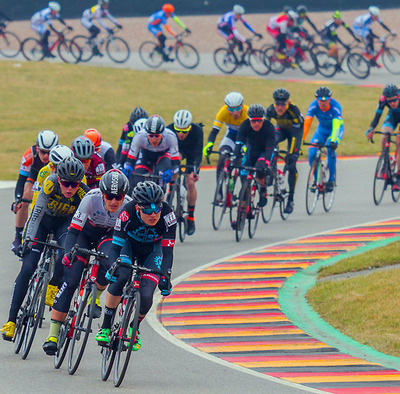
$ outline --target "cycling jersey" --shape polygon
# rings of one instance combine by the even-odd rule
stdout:
[[[107,171],[113,168],[115,163],[116,163],[115,153],[113,148],[111,144],[105,141],[101,141],[100,149],[98,151],[96,148],[96,151],[100,157],[104,162],[106,166],[106,171]]]
[[[400,123],[400,110],[399,101],[398,103],[398,107],[394,109],[390,107],[387,115],[382,127],[389,127],[394,131],[399,123]],[[400,134],[400,129],[399,132]]]
[[[51,26],[51,21],[53,20],[60,19],[60,15],[61,14],[57,13],[53,15],[51,10],[50,7],[47,7],[37,12],[32,16],[31,21],[31,25],[41,26],[47,23],[47,24]]]
[[[106,30],[108,29],[107,25],[104,23],[103,18],[107,18],[108,19],[115,24],[117,24],[117,22],[115,18],[111,15],[108,9],[103,9],[100,5],[96,5],[84,10],[81,18],[81,22],[84,27],[88,29],[93,25],[93,19],[96,19],[102,27]]]
[[[292,22],[287,14],[279,14],[275,16],[272,16],[269,20],[267,27],[267,31],[269,32],[273,31],[277,33],[285,34],[290,33],[290,28],[289,30],[290,25],[293,25],[293,22]]]
[[[381,95],[379,99],[377,107],[374,118],[373,119],[371,122],[370,127],[374,130],[377,126],[383,113],[384,108],[387,107],[390,111],[390,107],[391,108],[387,102],[387,98],[383,95]],[[398,95],[400,99],[400,90],[398,94]]]
[[[266,117],[267,120],[275,119],[277,124],[277,128],[286,129],[303,129],[304,118],[300,110],[297,106],[292,103],[289,103],[287,109],[283,115],[278,115],[275,108],[274,103],[267,108]]]
[[[106,171],[106,166],[104,162],[99,155],[95,152],[92,157],[91,160],[90,165],[88,169],[85,173],[86,178],[87,180],[87,184],[91,190],[92,189],[98,187],[98,184],[101,178],[104,174]]]
[[[255,33],[253,29],[244,19],[240,14],[239,19],[235,19],[235,15],[233,11],[229,11],[220,17],[217,22],[218,29],[223,31],[227,33],[225,39],[231,39],[232,33],[239,41],[244,42],[246,41],[246,38],[237,30],[235,26],[238,21],[241,21],[246,28],[253,33]]]
[[[332,129],[333,120],[338,119],[342,120],[342,109],[340,103],[334,99],[331,99],[330,103],[330,107],[327,111],[323,111],[319,108],[318,101],[314,100],[310,105],[307,112],[306,117],[313,117],[315,116],[321,125]],[[304,139],[308,132],[308,128],[303,131],[305,132]]]
[[[370,29],[372,24],[376,21],[377,22],[381,24],[382,24],[382,22],[379,17],[377,20],[373,20],[371,14],[369,13],[365,13],[367,14],[360,15],[356,17],[353,23],[353,28],[358,30],[361,29]]]
[[[163,10],[161,10],[154,13],[149,17],[147,27],[150,32],[156,37],[163,32],[161,27],[162,25],[166,26],[166,28],[172,35],[172,33],[168,27],[167,22],[168,18]],[[183,29],[187,28],[185,24],[173,13],[169,13],[170,17]]]
[[[343,42],[338,38],[337,33],[337,29],[341,26],[343,26],[350,33],[353,38],[355,38],[355,36],[352,30],[349,25],[348,25],[343,21],[342,20],[340,24],[335,23],[335,19],[331,19],[326,22],[326,23],[321,31],[320,36],[321,34],[321,38],[325,44],[329,44],[336,41]]]

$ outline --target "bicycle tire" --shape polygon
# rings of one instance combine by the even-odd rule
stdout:
[[[61,325],[58,338],[58,344],[57,351],[54,357],[54,365],[55,369],[59,369],[61,366],[66,356],[69,346],[71,340],[70,336],[71,324],[71,319],[67,317],[67,320]]]
[[[311,167],[310,168],[307,181],[306,198],[306,208],[307,214],[311,216],[314,212],[316,207],[320,192],[318,187],[316,187],[317,182],[315,173],[317,172],[318,175],[318,171],[317,167],[319,163],[318,162],[314,160]],[[314,192],[313,190],[312,186],[315,182],[314,188]]]
[[[130,55],[130,49],[128,44],[123,38],[111,36],[107,41],[106,46],[106,51],[111,60],[119,64],[125,63],[128,59]]]
[[[234,215],[235,209],[237,202],[238,196],[240,192],[240,182],[236,182],[239,176],[237,169],[229,179],[229,197],[227,193],[227,208],[229,208],[229,213],[230,225],[234,219]]]
[[[180,242],[183,243],[185,239],[187,231],[187,218],[182,216],[178,223],[178,229]]]
[[[14,341],[14,353],[17,354],[19,353],[22,346],[25,335],[26,326],[27,306],[23,305],[18,314],[16,322],[16,326],[13,339]]]
[[[80,62],[86,62],[90,61],[93,57],[94,56],[93,49],[90,43],[89,37],[82,35],[77,35],[72,39],[72,43],[74,43],[80,48],[81,52]]]
[[[79,62],[81,57],[81,50],[79,46],[75,43],[70,40],[65,39],[57,45],[57,52],[59,56],[64,63],[71,64],[75,64]]]
[[[233,51],[229,50],[226,48],[219,48],[214,51],[213,55],[213,59],[216,66],[220,71],[226,74],[231,74],[237,69],[238,65],[238,61]]]
[[[82,359],[89,336],[93,319],[94,309],[96,305],[96,297],[97,289],[95,283],[91,283],[86,285],[85,285],[83,293],[79,303],[73,330],[73,334],[70,345],[68,361],[68,372],[71,376],[76,372]],[[90,297],[91,299],[90,305],[87,304]],[[76,358],[74,361],[74,351]]]
[[[350,53],[347,58],[347,66],[352,75],[359,79],[364,79],[368,77],[370,73],[370,66],[368,62],[361,54],[357,53]]]
[[[150,41],[144,41],[139,48],[139,56],[142,62],[147,66],[152,68],[156,68],[160,67],[163,62],[162,51],[160,47],[154,42]]]
[[[42,46],[40,42],[35,38],[31,37],[26,39],[21,43],[21,49],[22,53],[26,60],[31,61],[40,61],[44,59],[44,55]]]
[[[268,58],[270,63],[270,69],[272,73],[278,74],[283,73],[283,72],[286,68],[284,61],[285,60],[278,59],[276,55],[276,51],[274,47],[270,46],[271,47],[267,47],[264,51],[265,58]]]
[[[281,199],[280,202],[280,213],[282,220],[286,220],[288,218],[289,214],[285,212],[284,211],[288,202],[289,193],[288,176],[288,171],[285,166],[283,171],[284,183],[283,187],[279,185],[279,191]]]
[[[268,182],[268,177],[266,178],[267,186],[266,184],[267,196],[267,203],[263,208],[261,212],[262,219],[265,224],[269,222],[271,220],[276,203],[276,195],[277,185],[276,176],[272,176],[272,179],[269,185]]]
[[[257,74],[263,76],[267,75],[271,70],[270,65],[270,59],[265,56],[264,52],[260,51],[261,50],[252,49],[250,53],[249,51],[248,58],[248,63],[253,71]]]
[[[374,203],[378,206],[381,202],[383,198],[384,193],[387,188],[388,182],[388,176],[390,169],[388,161],[383,154],[381,155],[378,160],[375,171],[374,175],[373,190],[373,195]]]
[[[259,193],[257,193],[257,188],[255,188],[255,190],[251,190],[250,201],[249,207],[250,207],[248,219],[248,234],[250,239],[252,239],[255,235],[259,219],[261,209],[256,201],[257,196],[260,197]],[[254,191],[255,195],[253,196],[252,197],[253,192]]]
[[[235,233],[235,238],[237,242],[241,242],[240,241],[242,237],[249,207],[250,207],[250,203],[251,195],[250,187],[247,180],[243,182],[239,197],[237,209],[237,215]]]
[[[217,186],[215,190],[213,202],[212,215],[212,222],[213,228],[216,232],[220,228],[227,206],[227,193],[229,186],[228,177],[225,172],[221,172],[221,173],[218,179]],[[219,195],[222,195],[222,199],[219,199]]]
[[[303,52],[303,56],[302,56],[298,53],[296,57],[296,62],[301,70],[301,71],[307,75],[315,75],[318,71],[318,64],[314,54],[310,49],[306,48],[300,48]]]
[[[176,217],[177,223],[178,231],[180,242],[184,242],[186,234],[186,228],[187,228],[185,220],[183,216],[183,207],[181,206],[180,187],[184,187],[177,183],[180,181],[177,179],[173,186],[172,190],[170,192],[167,197],[167,202],[170,206],[174,212]]]
[[[318,72],[323,76],[329,78],[333,77],[336,73],[338,69],[338,63],[337,59],[332,56],[329,56],[327,52],[325,51],[320,51],[315,54],[316,62],[317,60]]]
[[[400,51],[394,48],[392,48],[386,47],[382,54],[382,62],[388,72],[395,75],[399,75],[400,73]]]
[[[396,188],[395,190],[394,187],[396,183],[396,178],[395,178],[398,171],[396,160],[393,157],[393,163],[391,163],[391,194],[393,202],[398,202],[400,199],[400,189]],[[394,167],[393,165],[394,162]]]
[[[323,207],[325,212],[329,212],[331,209],[333,205],[336,193],[336,175],[335,173],[334,182],[334,186],[332,191],[331,192],[327,192],[325,187],[324,187],[323,200]],[[325,186],[328,179],[329,181],[327,168],[325,168],[324,171],[324,185]]]
[[[114,370],[114,387],[120,387],[128,367],[133,347],[138,326],[138,320],[140,305],[140,294],[137,290],[131,299],[130,297],[127,302],[122,319],[121,330],[120,330],[118,346],[116,354]],[[132,328],[132,334],[129,340],[128,346],[126,348],[126,342],[129,337],[128,333],[130,325]],[[125,360],[124,357],[124,352],[125,354]]]
[[[184,43],[182,43],[176,47],[175,54],[176,58],[181,65],[185,68],[189,69],[193,69],[195,68],[199,65],[200,59],[199,54],[195,47],[194,47],[190,44]]]
[[[21,42],[19,38],[16,34],[7,31],[3,31],[0,35],[0,54],[5,57],[8,58],[12,58],[16,57],[19,53],[21,49]]]

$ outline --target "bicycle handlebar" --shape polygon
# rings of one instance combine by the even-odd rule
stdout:
[[[84,248],[78,246],[80,245],[76,244],[75,244],[71,250],[72,257],[73,256],[75,256],[77,252],[78,253],[86,254],[92,256],[96,258],[100,258],[100,259],[104,258],[108,259],[108,255],[107,255],[103,252],[99,252]],[[73,258],[70,259],[73,260]]]

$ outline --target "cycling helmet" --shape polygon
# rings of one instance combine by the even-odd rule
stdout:
[[[239,15],[241,15],[245,13],[245,11],[244,7],[238,4],[234,5],[233,9],[233,13]]]
[[[57,173],[59,178],[67,181],[72,182],[81,181],[85,173],[85,170],[80,160],[74,157],[67,157],[60,162],[57,167]]]
[[[341,19],[342,16],[340,11],[336,10],[338,11],[335,11],[333,15],[333,19]]]
[[[229,107],[237,107],[243,104],[244,99],[240,92],[231,92],[226,95],[224,100],[226,105]]]
[[[139,182],[134,189],[132,195],[133,200],[138,204],[145,205],[154,204],[158,204],[162,201],[164,196],[164,192],[160,185],[156,184],[155,182],[149,181],[145,181],[143,182]]]
[[[168,3],[167,3],[162,6],[162,10],[166,13],[174,13],[175,9],[173,5]]]
[[[173,119],[174,126],[179,129],[188,129],[192,122],[192,114],[187,110],[183,109],[176,112]]]
[[[266,111],[264,107],[262,105],[258,104],[253,104],[249,106],[247,113],[249,119],[258,118],[264,118]]]
[[[72,143],[71,148],[77,158],[81,160],[86,160],[90,159],[93,155],[95,148],[93,142],[88,138],[84,136],[80,136],[75,139],[74,139]]]
[[[315,92],[315,97],[319,100],[320,100],[324,101],[329,99],[332,95],[332,94],[331,90],[327,87],[323,86],[324,87],[319,87]]]
[[[292,8],[294,7],[288,6],[284,6],[283,9],[283,13],[288,14],[289,11],[294,9]]]
[[[370,14],[373,16],[379,16],[380,12],[380,9],[378,7],[374,6],[370,6],[368,9]]]
[[[64,145],[56,145],[50,150],[49,155],[49,161],[55,166],[57,166],[64,158],[69,157],[74,157],[72,150],[68,147]]]
[[[109,2],[109,0],[98,0],[98,5],[102,5],[110,3]]]
[[[100,133],[95,129],[87,129],[84,133],[83,135],[91,140],[96,148],[100,146],[102,141],[102,138]]]
[[[398,88],[395,84],[391,83],[390,83],[386,85],[383,90],[382,93],[385,98],[388,98],[393,97],[398,95]]]
[[[57,134],[50,130],[42,130],[37,136],[36,143],[39,149],[41,150],[48,151],[56,145],[58,144],[58,138]]]
[[[297,12],[293,10],[289,10],[287,13],[287,14],[291,20],[292,19],[293,21],[297,21],[297,20],[299,16]]]
[[[48,6],[52,11],[57,12],[57,13],[61,11],[61,7],[59,3],[54,1],[50,1],[48,4]]]
[[[276,101],[284,101],[286,102],[290,97],[290,93],[287,89],[283,88],[279,88],[273,91],[273,99]]]
[[[116,169],[111,169],[105,173],[101,178],[99,183],[99,187],[102,193],[109,194],[117,196],[126,195],[129,189],[129,183],[128,179],[120,170]]]
[[[131,113],[129,118],[129,122],[133,125],[137,120],[141,118],[146,118],[146,120],[149,116],[146,110],[145,110],[141,107],[135,107],[133,111]]]
[[[162,134],[165,128],[165,123],[162,117],[158,115],[151,115],[147,120],[144,127],[145,131],[149,134]]]
[[[296,7],[296,11],[299,15],[303,15],[307,14],[308,9],[307,8],[305,5],[299,5]]]
[[[134,124],[133,123],[133,128],[134,134],[136,134],[141,131],[144,127],[147,121],[147,118],[142,118],[137,120],[136,120]]]

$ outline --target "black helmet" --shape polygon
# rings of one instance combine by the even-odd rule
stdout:
[[[324,101],[329,99],[332,95],[332,93],[330,89],[328,87],[322,86],[323,87],[319,87],[315,92],[315,97],[320,100]]]
[[[84,167],[80,160],[74,157],[65,157],[57,166],[57,173],[59,178],[68,181],[72,182],[81,181],[85,173]]]
[[[262,105],[258,104],[251,104],[248,109],[247,114],[250,119],[255,118],[264,118],[266,111],[264,107]]]
[[[93,155],[95,148],[93,142],[88,138],[84,136],[80,136],[75,139],[74,139],[72,143],[71,148],[77,158],[81,160],[86,160],[90,159]]]
[[[286,102],[290,97],[290,93],[287,89],[283,88],[277,88],[273,93],[273,99],[276,101],[280,101],[280,102],[284,101]]]
[[[149,116],[146,110],[141,107],[135,107],[133,111],[131,113],[129,117],[129,122],[133,125],[138,119],[143,118],[148,118]]]
[[[382,93],[385,98],[388,98],[393,97],[398,95],[398,88],[395,84],[391,83],[390,83],[386,85],[383,90]]]
[[[296,12],[300,15],[305,15],[307,12],[308,11],[306,6],[304,5],[298,5],[296,8]]]
[[[151,115],[147,120],[144,127],[145,131],[149,134],[162,134],[165,128],[165,123],[162,117],[158,115]]]
[[[99,187],[102,193],[109,194],[117,196],[126,195],[128,191],[129,187],[129,182],[127,178],[120,170],[116,169],[111,169],[105,173],[101,178],[99,183]]]
[[[164,196],[164,192],[160,185],[156,184],[155,182],[149,181],[145,181],[143,182],[139,182],[133,190],[132,197],[136,203],[143,205],[158,204],[162,201]]]

